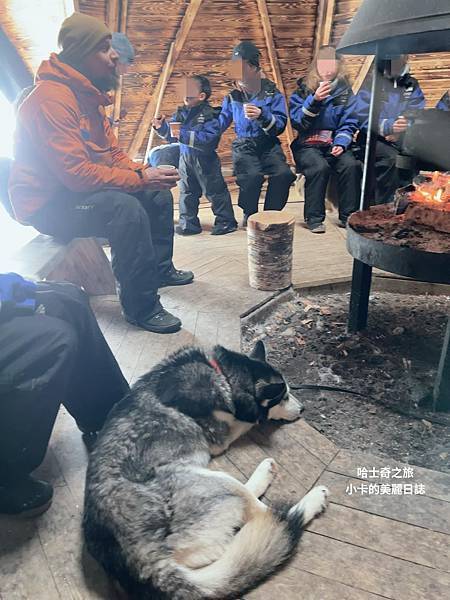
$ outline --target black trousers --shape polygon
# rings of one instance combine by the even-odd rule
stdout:
[[[46,313],[15,317],[5,322],[0,322],[0,481],[4,482],[31,473],[43,460],[60,404],[63,404],[84,430],[97,431],[101,428],[111,407],[128,392],[128,385],[100,330],[85,293],[73,284],[42,283],[38,285],[37,301]]]
[[[200,199],[203,194],[211,203],[211,207],[215,217],[215,225],[226,224],[237,224],[234,215],[230,194],[222,174],[220,161],[216,151],[208,154],[180,153],[179,172],[181,179],[179,183],[180,192],[179,203],[180,214],[179,219],[179,225],[184,229],[199,230],[201,226],[198,217],[198,211]]]
[[[284,154],[281,148],[279,139],[268,138],[236,138],[232,144],[232,153],[234,172],[240,190],[238,204],[247,216],[258,212],[258,203],[264,176],[268,176],[268,186],[265,199],[264,210],[282,210],[286,204],[289,194],[289,189],[295,177],[288,165]]]
[[[45,206],[29,220],[38,231],[66,241],[78,237],[103,237],[109,240],[112,253],[112,267],[119,286],[119,294],[124,313],[135,320],[157,313],[161,308],[157,291],[160,278],[172,268],[174,226],[173,225],[173,198],[170,191],[148,192],[132,195],[117,190],[106,190],[90,194],[78,194],[68,191]]]
[[[385,204],[393,201],[394,194],[397,188],[409,185],[415,175],[415,171],[396,168],[396,161],[397,157],[400,153],[400,149],[393,145],[378,139],[376,149],[376,160],[375,164],[376,180],[375,204]]]
[[[358,209],[360,201],[361,189],[362,165],[355,157],[350,149],[338,157],[331,156],[330,147],[303,147],[292,144],[297,170],[305,175],[305,193],[304,216],[305,221],[311,224],[320,223],[325,220],[325,197],[331,171],[337,174],[337,183],[339,199],[339,219],[345,222],[351,213]]]

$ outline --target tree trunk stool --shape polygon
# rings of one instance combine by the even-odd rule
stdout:
[[[251,287],[261,290],[280,290],[290,287],[292,278],[292,257],[295,216],[287,212],[271,211],[263,211],[250,216],[247,223],[249,282]]]

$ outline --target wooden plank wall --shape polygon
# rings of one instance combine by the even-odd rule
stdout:
[[[411,66],[411,74],[418,79],[426,97],[428,107],[434,107],[445,91],[450,88],[450,53],[437,53],[439,54],[412,55],[410,60]],[[350,23],[354,14],[361,4],[363,0],[336,0],[336,5],[334,19],[334,24],[332,34],[332,43],[337,44]],[[346,63],[349,71],[352,77],[356,77],[365,57],[346,57]]]
[[[204,0],[167,87],[162,106],[162,113],[171,114],[180,103],[178,86],[184,75],[200,73],[209,77],[213,88],[212,103],[219,106],[231,87],[228,65],[233,46],[242,39],[250,39],[262,50],[262,68],[269,78],[273,78],[256,0]],[[129,14],[127,32],[137,51],[137,59],[132,74],[124,79],[123,105],[128,111],[128,116],[120,128],[120,142],[127,148],[134,136],[150,91],[156,83],[159,73],[184,12],[186,3],[178,1],[164,2],[133,1],[129,2]],[[296,79],[304,73],[311,59],[317,8],[317,0],[291,1],[268,0],[267,4],[280,68],[287,94],[293,93]],[[231,164],[231,141],[234,135],[231,128],[224,136],[220,146],[220,154],[225,165]],[[141,148],[140,155],[144,152],[145,143]],[[144,78],[145,86],[141,86]]]

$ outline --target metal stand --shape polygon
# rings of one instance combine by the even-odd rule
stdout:
[[[349,314],[348,325],[349,332],[355,332],[365,328],[367,324],[369,298],[371,286],[372,267],[356,259],[353,263],[352,283]]]
[[[371,103],[370,105],[363,175],[360,210],[368,210],[376,189],[375,172],[375,162],[379,117],[380,113],[381,83],[380,64],[381,60],[377,53],[374,63],[372,78]],[[365,328],[367,324],[368,309],[372,272],[372,267],[354,259],[348,325],[349,332],[355,332]]]
[[[435,385],[433,392],[433,410],[450,411],[450,316],[449,316],[440,359]]]

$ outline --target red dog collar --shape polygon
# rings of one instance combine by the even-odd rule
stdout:
[[[222,372],[218,363],[215,359],[211,359],[210,358],[209,363],[219,375],[222,375]]]

